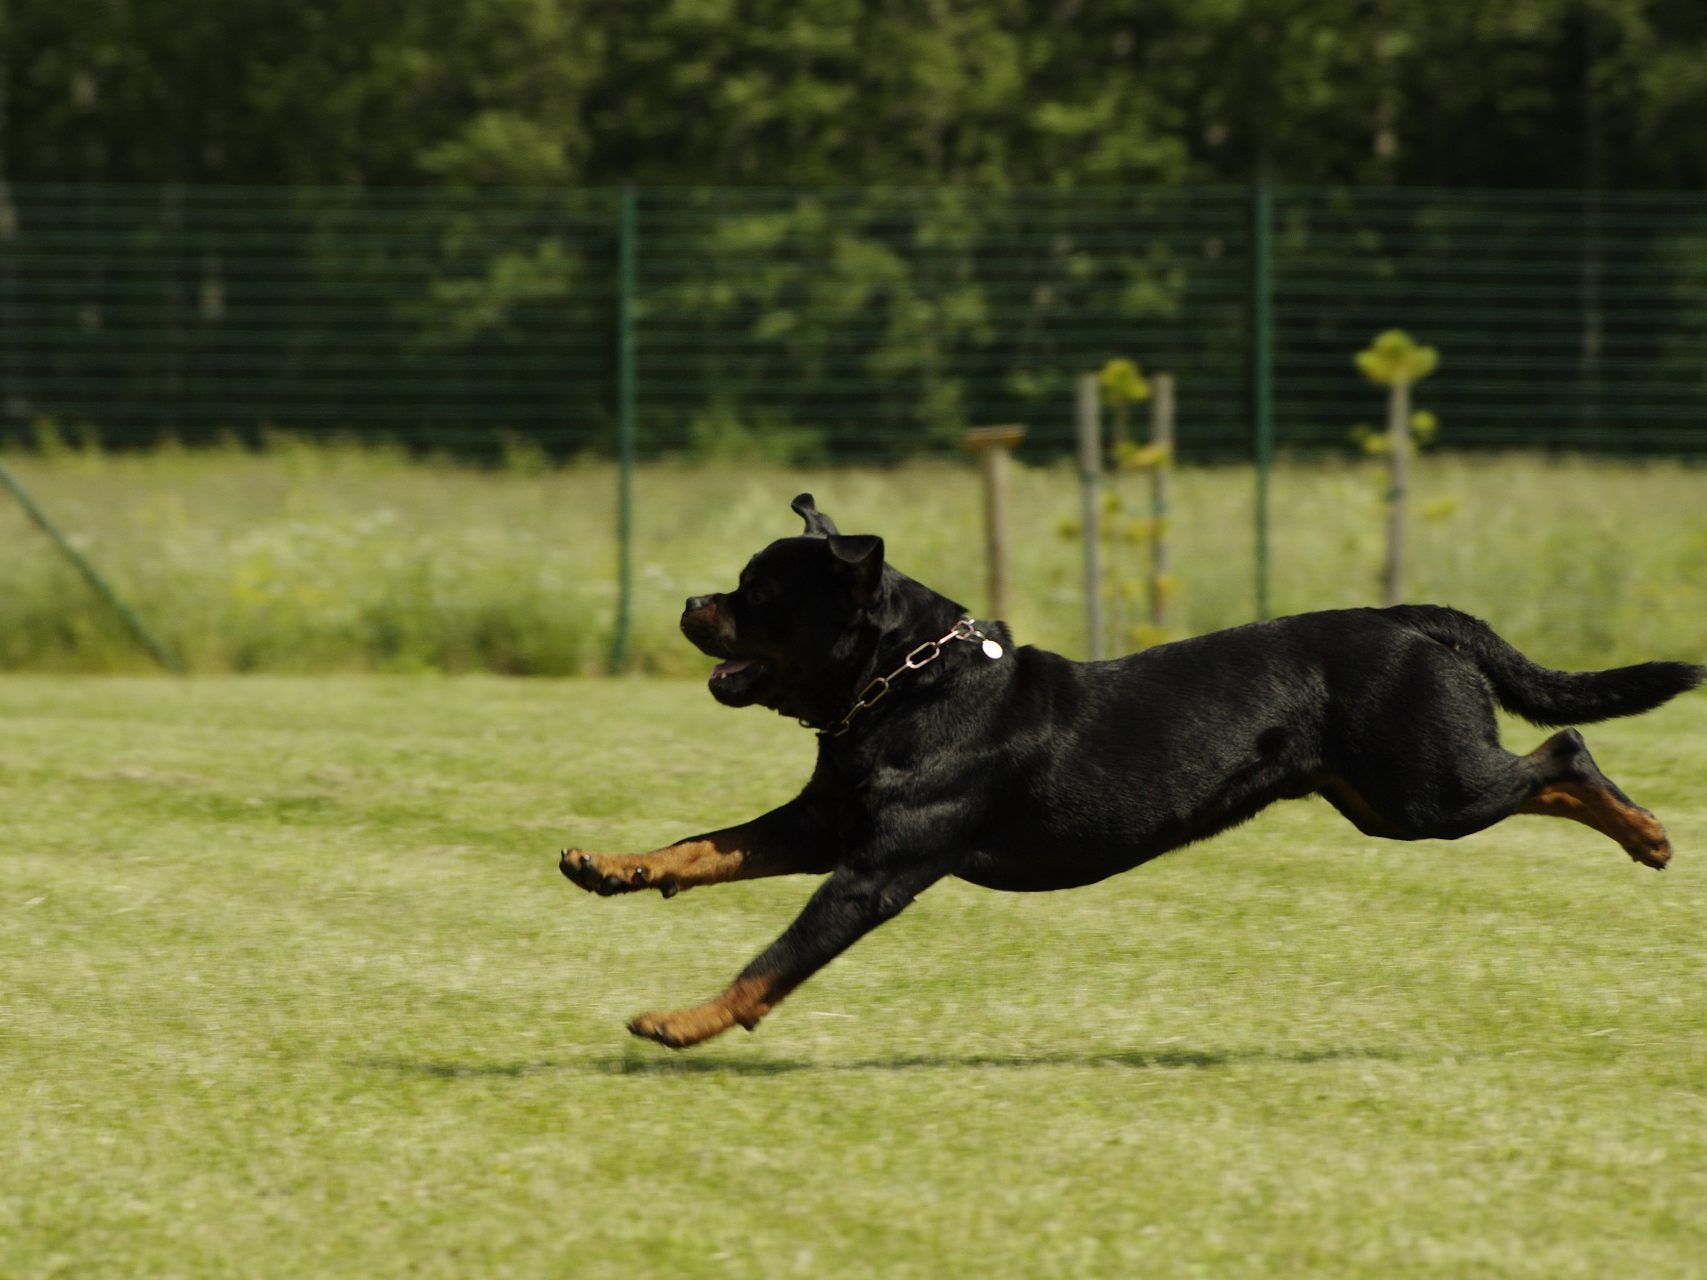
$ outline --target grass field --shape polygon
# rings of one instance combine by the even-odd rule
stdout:
[[[677,1056],[624,1034],[628,1014],[708,996],[793,915],[810,882],[772,881],[658,898],[599,900],[570,889],[554,870],[560,843],[637,848],[782,801],[805,774],[812,737],[770,715],[718,709],[694,682],[405,677],[136,679],[0,678],[0,809],[7,873],[0,906],[0,1274],[27,1277],[1243,1276],[1670,1277],[1707,1276],[1707,695],[1587,735],[1607,771],[1669,822],[1679,858],[1659,876],[1582,827],[1529,817],[1455,844],[1390,845],[1363,839],[1317,801],[1282,806],[1212,843],[1073,894],[1017,896],[943,884],[802,989],[762,1027]]]
[[[284,443],[266,455],[232,449],[119,456],[65,449],[4,458],[55,518],[197,672],[452,671],[579,675],[604,669],[616,604],[615,473],[605,465],[475,471],[383,451]],[[1476,612],[1535,657],[1560,667],[1707,653],[1707,469],[1669,462],[1426,455],[1417,466],[1410,596]],[[786,503],[806,488],[850,531],[882,532],[897,565],[978,611],[985,611],[981,500],[971,463],[815,472],[728,464],[644,467],[637,482],[635,660],[641,671],[687,675],[703,666],[674,629],[682,598],[728,585],[752,550],[800,527]],[[1280,613],[1376,603],[1383,542],[1381,470],[1367,462],[1291,461],[1276,468],[1273,486],[1273,607]],[[10,500],[0,504],[0,670],[139,672],[150,662]],[[1201,633],[1253,617],[1253,478],[1249,467],[1192,467],[1178,473],[1173,506],[1174,560],[1180,582],[1176,630]],[[1060,530],[1079,513],[1077,482],[1069,468],[1022,468],[1014,478],[1012,623],[1021,639],[1084,654],[1080,547]],[[1141,582],[1143,548],[1121,544],[1108,554],[1129,586]],[[1142,512],[1143,476],[1128,483],[1129,511]]]

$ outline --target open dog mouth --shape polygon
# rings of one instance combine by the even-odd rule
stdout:
[[[751,702],[770,674],[769,665],[755,658],[734,658],[721,661],[713,670],[708,684],[714,696],[724,702]]]

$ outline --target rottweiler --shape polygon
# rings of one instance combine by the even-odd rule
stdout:
[[[603,895],[654,889],[665,897],[705,884],[796,873],[826,876],[797,919],[716,998],[685,1009],[635,1017],[629,1031],[677,1050],[740,1025],[750,1030],[807,977],[946,876],[1005,891],[1056,890],[1093,883],[1240,823],[1275,801],[1319,793],[1364,834],[1395,840],[1457,839],[1518,813],[1574,819],[1618,842],[1636,863],[1662,870],[1672,855],[1663,825],[1601,773],[1576,728],[1563,728],[1526,755],[1509,754],[1498,741],[1494,704],[1542,726],[1563,726],[1644,712],[1703,682],[1707,667],[1657,661],[1597,672],[1567,673],[1537,666],[1477,619],[1447,607],[1415,605],[1310,612],[1168,643],[1111,661],[1081,662],[1014,642],[1005,623],[985,620],[886,564],[881,537],[843,534],[805,493],[792,502],[806,530],[771,544],[749,560],[734,591],[689,598],[680,621],[684,636],[716,661],[708,686],[723,705],[769,707],[818,732],[816,767],[799,796],[759,818],[634,856],[566,849],[559,868],[578,887]]]

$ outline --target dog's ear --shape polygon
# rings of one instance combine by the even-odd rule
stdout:
[[[832,568],[837,576],[848,584],[850,596],[859,605],[867,604],[875,595],[881,581],[884,559],[884,543],[880,537],[873,535],[840,536],[832,533],[828,537],[829,549],[832,554]]]
[[[809,493],[802,493],[795,498],[791,505],[793,511],[802,517],[805,522],[805,534],[812,536],[835,536],[838,531],[833,521],[827,516],[816,509],[813,495]]]

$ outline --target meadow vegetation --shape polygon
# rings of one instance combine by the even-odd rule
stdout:
[[[147,661],[10,503],[0,510],[0,801],[9,852],[0,915],[0,1232],[8,1277],[940,1275],[1590,1276],[1696,1274],[1707,1217],[1707,1016],[1698,923],[1707,907],[1707,696],[1589,732],[1607,771],[1669,822],[1679,858],[1656,876],[1583,827],[1524,818],[1455,844],[1370,842],[1316,800],[1282,806],[1214,842],[1074,894],[1020,896],[945,883],[803,988],[761,1027],[677,1056],[626,1036],[626,1016],[710,995],[789,920],[811,882],[765,881],[659,900],[589,898],[556,875],[560,844],[636,849],[761,811],[790,796],[810,767],[812,736],[773,715],[717,708],[696,679],[497,679],[599,671],[615,618],[615,479],[608,465],[550,467],[523,454],[484,472],[380,450],[282,445],[271,450],[15,453],[5,461],[201,675],[137,679]],[[1541,660],[1576,666],[1707,652],[1707,516],[1702,473],[1679,464],[1439,456],[1419,464],[1415,594],[1480,612]],[[882,531],[898,564],[977,608],[982,590],[979,496],[969,467],[811,471],[733,464],[647,467],[638,478],[636,667],[661,678],[704,673],[674,627],[682,596],[729,584],[750,550],[797,527],[786,500],[807,488],[849,529]],[[1380,563],[1379,477],[1359,463],[1287,462],[1275,475],[1275,596],[1281,610],[1371,603]],[[1251,614],[1251,474],[1233,467],[1182,470],[1175,501],[1182,629],[1236,624]],[[1024,468],[1015,476],[1015,626],[1022,639],[1082,651],[1075,481],[1067,470]],[[1117,543],[1136,583],[1141,546]]]
[[[606,463],[553,467],[522,451],[501,468],[477,470],[381,449],[283,443],[261,454],[234,448],[119,455],[63,446],[4,458],[44,506],[197,672],[491,672],[556,675],[598,672],[606,661],[616,612],[616,479]],[[1452,604],[1483,616],[1538,660],[1567,666],[1707,653],[1707,471],[1677,462],[1443,454],[1416,463],[1411,598]],[[705,665],[674,632],[682,598],[729,585],[748,554],[770,539],[798,530],[786,502],[806,488],[849,530],[882,532],[896,564],[977,610],[984,609],[980,496],[971,464],[917,463],[889,469],[807,469],[735,463],[646,466],[637,477],[635,668],[684,675]],[[1376,603],[1382,547],[1380,468],[1374,461],[1283,461],[1274,475],[1273,596],[1278,612]],[[10,500],[0,504],[0,670],[142,671],[149,661]],[[1179,631],[1200,632],[1249,620],[1253,610],[1253,481],[1249,467],[1184,467],[1175,484],[1173,531]],[[1021,640],[1084,653],[1080,548],[1064,531],[1078,514],[1077,481],[1066,467],[1020,467],[1014,479],[1014,627]],[[1143,546],[1120,540],[1111,549],[1136,590]]]

